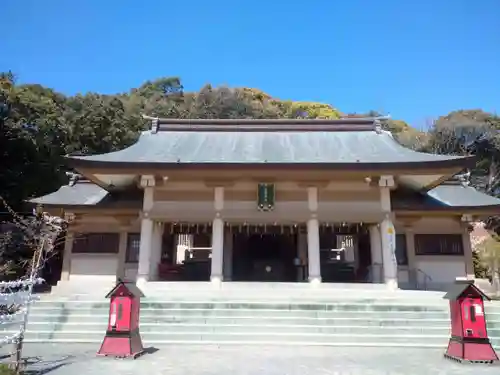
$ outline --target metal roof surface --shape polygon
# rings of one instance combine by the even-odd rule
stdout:
[[[73,185],[63,185],[55,192],[29,200],[30,203],[46,205],[73,205],[94,206],[100,202],[109,194],[107,191],[95,184],[90,182],[78,182]]]
[[[427,192],[428,196],[440,202],[444,205],[453,207],[458,206],[462,207],[493,206],[500,205],[500,199],[481,192],[470,186],[456,185],[449,185],[443,184]]]
[[[138,141],[131,146],[122,150],[99,155],[83,156],[69,156],[70,159],[100,162],[132,163],[199,164],[207,163],[236,164],[283,163],[295,164],[306,163],[345,164],[382,163],[418,163],[465,159],[459,156],[440,155],[417,152],[402,146],[387,131],[286,131],[160,131],[156,133],[149,131],[142,132]]]

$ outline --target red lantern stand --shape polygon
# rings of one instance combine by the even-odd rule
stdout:
[[[105,296],[110,299],[110,305],[108,326],[104,340],[97,354],[103,356],[113,356],[122,358],[129,357],[136,358],[144,352],[139,329],[140,298],[144,296],[141,290],[133,283],[119,281],[117,285]]]
[[[449,292],[442,298],[449,299],[451,322],[451,335],[445,357],[459,362],[482,363],[492,363],[498,361],[499,359],[492,346],[488,337],[484,309],[484,300],[489,300],[491,299],[475,286],[473,280],[457,280]]]

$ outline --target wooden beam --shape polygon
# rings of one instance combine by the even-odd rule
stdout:
[[[420,221],[423,217],[418,215],[414,216],[400,215],[396,213],[396,220],[401,223],[404,227],[408,227],[409,228],[413,226],[416,222]]]
[[[217,187],[230,187],[235,185],[236,181],[237,180],[231,179],[225,179],[213,178],[209,178],[207,179],[203,179],[203,182],[206,187],[214,188]]]

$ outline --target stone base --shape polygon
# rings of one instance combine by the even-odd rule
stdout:
[[[387,289],[387,290],[392,291],[400,290],[399,289],[398,283],[397,279],[387,279],[389,280],[385,280],[385,285]]]
[[[313,286],[319,286],[321,283],[321,277],[309,277],[309,283]]]
[[[210,281],[212,285],[216,288],[221,288],[222,282],[222,277],[218,276],[211,276],[211,277]]]
[[[347,295],[351,298],[360,298],[364,296],[389,296],[394,297],[395,293],[408,296],[414,299],[420,296],[438,295],[442,297],[445,288],[432,291],[402,290],[398,284],[350,283],[325,283],[319,278],[312,278],[307,282],[232,282],[224,281],[219,278],[213,278],[210,282],[199,282],[138,281],[137,284],[147,297],[169,298],[175,296],[194,295],[220,297],[224,296],[238,299],[247,298],[259,298],[266,296],[273,299],[280,298],[311,298],[318,296]],[[52,289],[52,294],[68,297],[78,295],[94,296],[100,298],[107,294],[117,283],[113,280],[104,281],[74,282],[62,281],[57,286]]]
[[[99,277],[97,278],[73,277],[68,280],[61,280],[51,289],[51,294],[62,295],[87,295],[91,294],[96,295],[101,295],[105,296],[116,284],[116,277]]]
[[[145,286],[148,282],[149,281],[148,278],[142,276],[138,276],[136,280],[136,284],[138,287]]]

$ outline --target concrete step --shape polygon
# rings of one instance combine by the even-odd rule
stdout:
[[[273,286],[266,285],[266,283],[223,283],[220,288],[210,284],[200,283],[159,283],[154,286],[150,285],[142,290],[145,295],[144,299],[157,299],[161,300],[166,298],[186,301],[199,299],[212,300],[235,300],[242,299],[251,300],[318,301],[325,302],[335,300],[369,299],[374,300],[395,300],[399,299],[413,301],[443,301],[443,292],[418,291],[408,290],[389,291],[373,284],[344,285],[343,287],[334,287],[325,284],[314,287],[307,284],[277,283]],[[99,291],[95,288],[90,288],[84,293],[65,293],[40,295],[40,299],[65,300],[104,300],[109,289]]]
[[[303,346],[343,346],[366,347],[374,346],[379,347],[420,347],[445,349],[448,343],[448,337],[437,337],[400,335],[396,336],[387,335],[382,337],[378,335],[322,335],[318,334],[308,335],[289,335],[248,334],[226,335],[201,333],[187,334],[189,333],[175,334],[170,333],[167,337],[151,334],[142,334],[144,346],[168,344],[219,344],[248,345],[273,345],[288,346],[292,345]],[[47,342],[56,343],[94,343],[97,351],[103,339],[103,332],[83,332],[84,336],[79,336],[78,332],[55,333],[51,332],[41,332],[34,335],[29,333],[26,337],[26,343],[43,343]],[[492,344],[496,350],[500,350],[500,337],[491,339]]]
[[[390,303],[396,301],[418,304],[429,303],[448,304],[448,301],[442,298],[442,295],[437,296],[433,294],[393,294],[387,295],[369,294],[365,294],[357,292],[344,292],[339,294],[306,292],[299,294],[290,294],[284,291],[261,292],[259,289],[250,293],[245,291],[226,293],[174,293],[167,291],[157,295],[142,297],[141,302],[155,302],[176,301],[180,302],[201,301],[215,302],[219,301],[250,302],[259,302],[298,303],[321,303],[361,301]],[[60,296],[48,294],[46,295],[36,295],[32,298],[42,302],[48,301],[59,302],[86,302],[90,301],[99,302],[103,302],[107,301],[105,295],[82,295]],[[484,303],[500,306],[500,301],[487,301]]]
[[[272,292],[298,293],[303,292],[326,293],[334,293],[351,292],[370,294],[388,295],[395,294],[410,294],[417,295],[425,293],[427,294],[431,293],[442,296],[443,292],[436,292],[408,290],[398,290],[396,291],[388,290],[384,284],[366,283],[322,283],[318,285],[314,285],[309,283],[285,282],[224,282],[220,283],[202,282],[183,282],[149,282],[139,286],[145,295],[153,293],[203,293],[216,292],[221,293],[242,292],[247,292],[251,293],[257,290],[261,293]],[[68,292],[72,295],[93,295],[100,294],[105,295],[115,284],[107,284],[103,285],[101,280],[99,283],[67,283],[66,287],[59,285],[53,290],[52,295],[66,296]]]
[[[442,326],[447,327],[451,324],[448,318],[436,319],[430,319],[426,317],[421,318],[389,317],[382,318],[361,316],[356,317],[350,316],[341,317],[335,316],[331,318],[307,317],[283,316],[274,317],[266,316],[245,315],[239,316],[223,315],[217,316],[189,315],[183,314],[173,315],[167,314],[163,315],[146,315],[142,314],[140,318],[141,325],[147,323],[162,324],[179,323],[202,324],[208,325],[224,323],[231,324],[266,325],[310,325],[312,326],[321,325],[376,326],[384,327],[389,326]],[[64,315],[56,315],[32,314],[29,321],[31,325],[37,323],[108,323],[108,314],[94,315],[82,315],[78,314]]]
[[[151,345],[165,343],[245,343],[295,344],[304,345],[316,344],[339,345],[349,344],[353,345],[382,344],[389,345],[412,344],[412,346],[427,346],[444,347],[447,343],[448,337],[443,334],[431,336],[427,335],[381,334],[358,334],[348,333],[344,334],[338,333],[334,334],[326,333],[291,333],[287,332],[271,334],[260,332],[228,332],[224,333],[210,332],[149,332],[141,334],[145,345]],[[82,330],[78,331],[53,332],[49,331],[27,332],[26,342],[45,341],[55,342],[59,341],[76,342],[92,342],[99,343],[103,341],[104,331],[95,331]]]
[[[238,332],[232,331],[223,333],[206,331],[202,332],[198,331],[187,332],[172,331],[168,332],[140,332],[145,346],[170,343],[189,344],[264,344],[291,345],[323,345],[346,346],[389,346],[426,347],[445,348],[449,338],[448,334],[427,334],[390,332],[378,333],[350,333],[286,332],[278,332],[271,334],[259,331],[245,332]],[[80,328],[79,330],[59,332],[49,331],[27,331],[26,336],[26,342],[50,342],[93,343],[97,345],[102,342],[104,335],[104,330],[92,331]],[[490,337],[493,347],[500,350],[500,336]]]
[[[313,304],[242,303],[204,303],[156,302],[141,304],[141,314],[162,314],[166,312],[173,312],[190,314],[192,312],[201,312],[205,315],[210,314],[217,314],[221,312],[230,310],[256,311],[256,315],[262,315],[266,310],[275,315],[281,311],[285,314],[300,314],[311,315],[307,312],[315,313],[328,312],[341,314],[348,313],[385,314],[383,313],[404,314],[417,313],[434,315],[430,316],[434,318],[441,316],[449,317],[449,306],[435,305],[429,305],[419,306],[407,304],[378,304],[348,303]],[[102,314],[107,314],[109,310],[109,303],[85,302],[74,302],[62,303],[47,302],[34,304],[31,311],[36,314]],[[500,306],[492,306],[486,305],[485,310],[488,319],[496,319],[500,314]],[[234,315],[239,313],[230,313]]]
[[[254,318],[294,318],[298,319],[307,318],[311,319],[322,318],[349,318],[392,319],[396,318],[415,319],[445,319],[449,320],[449,313],[445,311],[435,312],[423,312],[407,311],[403,312],[395,311],[390,311],[372,312],[368,314],[364,311],[325,311],[303,310],[289,311],[291,310],[265,310],[243,309],[213,309],[209,310],[203,309],[142,309],[140,313],[141,319],[148,318],[157,318],[165,316],[171,316],[181,318],[186,318],[194,316],[202,316],[207,318],[228,317],[246,317],[250,316]],[[109,309],[83,310],[38,309],[31,312],[30,317],[40,315],[45,316],[52,316],[58,319],[66,319],[71,316],[91,316],[95,315],[108,316]],[[498,318],[500,320],[500,314],[495,314]]]
[[[391,334],[440,335],[448,336],[450,329],[448,326],[394,326],[330,325],[313,325],[283,324],[277,325],[255,324],[229,324],[225,321],[217,324],[169,323],[145,323],[141,324],[140,329],[142,333],[163,333],[168,334],[172,332],[176,333],[183,332],[210,332],[224,334],[261,332],[273,335],[277,333],[303,333],[354,334]],[[58,332],[68,332],[81,330],[90,331],[99,331],[104,332],[107,326],[107,322],[73,323],[32,323],[28,326],[28,332],[41,332],[45,331]],[[493,336],[500,335],[500,329],[491,329],[489,333]]]
[[[414,303],[403,303],[399,302],[389,303],[382,303],[371,301],[358,301],[350,303],[339,302],[321,303],[278,303],[262,301],[263,302],[241,302],[223,301],[219,302],[193,301],[189,302],[169,301],[163,302],[141,302],[141,310],[150,308],[161,309],[204,309],[208,310],[215,309],[245,309],[280,310],[302,310],[325,311],[429,311],[437,312],[450,310],[446,304],[428,304],[418,305]],[[61,309],[84,310],[109,309],[109,302],[105,301],[97,302],[93,301],[81,302],[56,302],[51,301],[47,302],[39,302],[33,305],[33,310],[48,309]]]
[[[164,285],[149,285],[148,297],[141,300],[140,327],[145,345],[168,343],[221,343],[299,345],[390,346],[445,347],[449,338],[450,326],[448,301],[442,299],[443,293],[404,291],[391,292],[378,288],[365,290],[360,287],[339,289],[323,286],[316,290],[311,290],[310,285],[292,286],[288,289],[282,285],[255,287],[257,283],[244,283],[243,287],[235,287],[236,282],[215,291],[212,284],[192,285],[195,290],[189,290],[185,283],[174,285],[173,290],[166,289]],[[28,323],[27,342],[102,342],[108,320],[109,300],[94,296],[65,297],[45,296],[33,305]],[[500,302],[486,304],[489,335],[494,337],[494,342],[500,344]]]
[[[212,317],[223,316],[229,316],[236,317],[240,316],[267,317],[284,317],[307,318],[335,318],[356,317],[387,318],[430,319],[449,319],[449,313],[445,311],[432,311],[428,312],[422,311],[380,311],[367,313],[366,311],[336,311],[294,310],[246,309],[163,309],[142,309],[140,313],[140,317],[183,316],[181,317],[198,316]],[[75,315],[108,315],[109,309],[79,310],[49,309],[33,309],[31,315],[48,315],[64,317]],[[491,314],[487,316],[492,319],[496,316],[500,318],[500,314]]]
[[[324,302],[333,301],[347,301],[359,299],[365,299],[383,301],[401,300],[410,301],[441,301],[446,303],[442,296],[428,295],[404,295],[396,294],[384,295],[369,293],[361,293],[349,291],[338,293],[323,292],[321,293],[311,292],[289,293],[285,291],[279,293],[276,291],[269,292],[257,290],[258,291],[222,292],[186,293],[163,291],[161,293],[146,295],[142,300],[164,300],[168,299],[181,301],[198,300],[220,301],[221,300],[242,300],[253,301],[257,300],[298,301],[319,301]],[[41,300],[76,301],[104,300],[107,293],[100,295],[77,295],[68,296],[46,295],[37,297]]]

